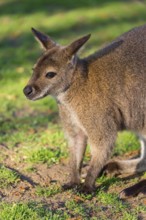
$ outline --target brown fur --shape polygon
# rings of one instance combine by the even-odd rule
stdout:
[[[89,35],[81,38],[75,41],[71,44],[63,47],[58,45],[45,35],[33,29],[35,36],[46,50],[43,56],[39,59],[34,67],[34,71],[28,85],[32,90],[30,95],[25,87],[24,91],[25,95],[32,100],[42,98],[47,95],[52,95],[57,101],[62,122],[71,153],[70,156],[71,179],[67,188],[80,183],[80,172],[83,158],[86,147],[87,141],[90,145],[91,151],[91,159],[88,171],[83,188],[87,191],[92,191],[94,186],[95,181],[101,170],[109,158],[117,136],[117,132],[125,129],[134,131],[141,136],[146,134],[146,46],[146,26],[141,26],[130,31],[122,35],[106,47],[92,55],[81,60],[76,54],[80,47],[89,39]],[[126,172],[127,166],[129,172],[134,172],[146,169],[145,162],[146,156],[145,154],[135,161],[116,161],[117,165],[116,170],[119,165],[121,171]],[[46,78],[46,72],[54,72],[58,74],[50,79]],[[146,142],[143,136],[143,142]],[[142,148],[145,149],[145,143]]]

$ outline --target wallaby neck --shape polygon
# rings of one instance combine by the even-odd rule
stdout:
[[[85,59],[81,59],[78,57],[76,57],[76,65],[74,71],[72,75],[71,81],[65,89],[56,97],[57,101],[59,104],[63,104],[65,102],[71,102],[71,101],[78,93],[79,89],[84,86],[84,84],[88,77],[88,67],[87,63]]]
[[[77,57],[76,66],[74,71],[72,84],[77,81],[79,80],[84,81],[87,79],[88,75],[88,65],[87,61],[83,58],[84,59],[80,59],[79,57]]]

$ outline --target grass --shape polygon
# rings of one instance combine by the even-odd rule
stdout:
[[[54,185],[50,187],[37,187],[36,190],[36,194],[40,196],[49,197],[54,195],[60,192],[61,192],[61,190],[60,186],[56,185]]]
[[[47,163],[49,165],[54,164],[52,163],[57,163],[62,156],[63,158],[64,154],[59,150],[61,149],[51,149],[41,148],[37,150],[38,151],[33,152],[31,156],[29,158],[30,161],[34,163],[40,163],[38,162]]]
[[[50,210],[49,210],[40,204],[29,202],[31,203],[25,204],[21,203],[17,204],[9,205],[11,204],[1,203],[0,206],[1,213],[0,216],[0,220],[4,220],[2,219],[9,220],[16,220],[14,219],[21,220],[45,220],[49,219],[54,220],[62,220],[67,219],[68,215],[64,213],[59,211],[56,211],[56,213],[54,213]]]
[[[134,27],[145,23],[146,19],[145,9],[146,9],[145,1],[123,1],[107,0],[103,1],[99,0],[77,1],[40,0],[32,1],[25,0],[20,1],[16,0],[0,0],[0,21],[1,25],[0,32],[0,106],[0,163],[4,165],[0,165],[0,194],[4,194],[0,203],[0,219],[11,220],[18,219],[29,219],[33,220],[46,219],[51,219],[55,220],[66,219],[111,219],[132,220],[136,219],[140,212],[146,212],[144,205],[146,201],[137,200],[133,202],[124,202],[118,199],[118,192],[127,185],[137,181],[140,177],[132,178],[128,180],[121,180],[116,177],[110,178],[103,176],[97,180],[98,188],[95,196],[76,193],[72,190],[65,193],[61,191],[60,186],[52,185],[44,187],[38,184],[34,187],[34,195],[29,194],[28,197],[30,201],[16,200],[9,197],[11,193],[10,188],[14,189],[21,180],[20,176],[28,177],[30,182],[34,180],[37,172],[37,166],[46,165],[50,167],[67,157],[66,142],[58,119],[57,106],[55,100],[50,97],[44,99],[36,102],[30,102],[24,96],[22,91],[30,76],[32,67],[41,53],[41,51],[30,30],[31,26],[49,34],[53,39],[62,44],[67,44],[80,36],[90,33],[92,34],[91,38],[84,49],[80,52],[80,56],[85,56],[97,50],[124,32]],[[126,153],[139,149],[139,143],[136,136],[132,133],[128,132],[119,133],[113,155],[120,156]],[[86,154],[87,162],[89,159],[89,153]],[[64,173],[59,173],[56,175],[64,175]],[[141,177],[145,177],[144,173]]]
[[[16,184],[19,180],[20,181],[19,175],[14,171],[10,169],[5,167],[6,166],[0,166],[0,188],[6,188],[12,185],[12,184]]]
[[[132,151],[139,149],[140,145],[140,144],[137,137],[134,133],[130,132],[127,132],[125,131],[120,133],[119,132],[118,137],[116,143],[116,148],[114,150],[114,154],[117,155],[121,155],[129,151],[134,150]]]
[[[102,191],[100,193],[99,191],[98,198],[102,204],[109,206],[109,207],[113,216],[114,215],[121,213],[120,214],[118,219],[125,220],[136,220],[137,218],[137,214],[134,210],[130,210],[130,211],[129,213],[129,208],[130,208],[127,203],[123,203],[120,199],[119,201],[117,194],[106,193]]]
[[[40,204],[33,203],[23,204],[21,203],[12,205],[3,203],[0,206],[1,214],[0,219],[11,220],[17,219],[19,220],[23,220],[27,219],[30,220],[45,220],[49,219],[54,220],[64,220],[69,219],[69,215],[67,213],[63,213],[63,211],[57,211],[53,213],[53,212]],[[78,204],[72,200],[68,202],[67,201],[65,205],[73,214],[73,216],[76,212],[77,216],[79,213],[81,217],[77,219],[83,219],[87,220],[89,215],[88,212],[93,211],[93,207],[90,207],[90,209],[88,209],[82,204]],[[123,212],[123,214],[117,219],[126,220],[137,220],[136,215],[130,215],[127,210],[126,212],[125,209],[127,208],[126,205],[122,205],[120,202],[121,206],[121,208]],[[104,219],[109,219],[101,215],[99,218],[99,219],[103,220]],[[107,200],[110,202],[112,201],[112,206],[114,201],[115,203],[115,198],[111,197],[111,201]],[[98,218],[94,217],[89,218],[93,220],[97,219]]]

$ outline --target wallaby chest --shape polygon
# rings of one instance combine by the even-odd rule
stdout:
[[[71,123],[75,125],[77,127],[78,127],[86,133],[86,130],[84,125],[84,121],[81,117],[81,115],[83,115],[85,110],[81,103],[80,104],[76,103],[74,105],[66,100],[66,95],[63,93],[58,96],[58,100],[60,104],[59,105],[63,106],[64,109],[68,117],[69,118],[70,118]],[[80,109],[81,107],[82,105],[82,110]]]

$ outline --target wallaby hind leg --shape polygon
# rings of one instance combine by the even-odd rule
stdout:
[[[101,145],[97,147],[92,145],[91,154],[91,159],[88,170],[82,190],[83,192],[88,193],[92,192],[94,189],[94,187],[95,181],[97,177],[100,173],[104,165],[108,159],[110,155],[110,151],[108,149],[112,150],[111,149],[112,145]]]
[[[141,146],[140,157],[139,157],[135,159],[123,160],[112,160],[104,167],[105,173],[113,175],[117,174],[126,173],[132,174],[140,172],[146,171],[146,141],[145,137],[141,136],[139,137]]]
[[[83,131],[74,124],[72,123],[70,115],[64,107],[65,106],[60,105],[59,108],[60,115],[61,117],[64,130],[66,137],[68,141],[69,153],[70,154],[69,163],[70,177],[68,181],[63,187],[64,189],[68,189],[80,184],[80,174],[82,163],[83,157],[86,149],[87,143],[87,138]]]

